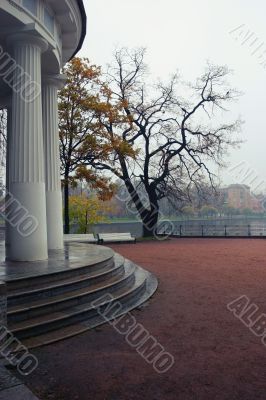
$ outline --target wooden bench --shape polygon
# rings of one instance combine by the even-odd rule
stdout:
[[[97,233],[98,239],[98,243],[102,244],[103,243],[110,242],[108,243],[115,242],[132,242],[136,243],[136,238],[131,235],[131,233],[99,233],[98,235]]]
[[[93,236],[95,235],[91,234],[68,234],[64,235],[64,241],[68,243],[76,242],[87,243],[97,243],[98,241],[98,239]]]

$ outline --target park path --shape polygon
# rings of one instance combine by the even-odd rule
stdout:
[[[266,313],[266,241],[247,239],[173,239],[165,242],[146,242],[135,244],[112,245],[113,249],[156,274],[159,279],[159,289],[147,305],[133,313],[136,318],[175,358],[175,365],[166,373],[159,376],[125,341],[124,337],[115,332],[111,326],[106,325],[69,340],[38,349],[33,353],[39,358],[39,368],[24,381],[33,392],[43,400],[139,400],[266,400],[266,347],[225,307],[228,303],[241,295],[246,295],[259,306],[261,313]]]

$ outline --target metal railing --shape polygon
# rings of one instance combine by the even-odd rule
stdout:
[[[162,235],[182,237],[262,237],[266,236],[266,224],[262,223],[262,224],[235,225],[206,225],[202,224],[194,225],[189,225],[183,224],[173,225],[171,228],[162,226],[157,230],[157,235]]]

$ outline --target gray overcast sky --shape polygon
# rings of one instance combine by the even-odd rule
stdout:
[[[88,57],[93,63],[104,65],[111,61],[114,48],[122,46],[131,47],[145,46],[148,50],[147,59],[151,74],[155,77],[167,78],[170,74],[178,69],[186,80],[192,80],[201,73],[207,59],[216,64],[225,64],[234,70],[233,85],[244,93],[238,104],[234,106],[233,115],[241,115],[245,122],[243,129],[243,137],[246,141],[239,150],[232,150],[229,159],[231,166],[243,161],[251,165],[262,179],[266,179],[265,161],[266,139],[266,28],[265,20],[266,10],[266,0],[188,0],[184,1],[172,0],[84,0],[88,17],[88,30],[85,44],[79,55]],[[223,172],[223,178],[226,183],[232,183],[237,180],[230,174]],[[245,44],[241,45],[241,41],[249,31],[252,36]],[[265,68],[259,63],[265,60]],[[260,46],[255,55],[251,54]]]

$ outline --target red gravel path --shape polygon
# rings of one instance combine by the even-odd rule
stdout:
[[[39,369],[25,380],[31,390],[43,400],[53,399],[76,400],[195,400],[266,400],[266,349],[256,337],[226,309],[226,304],[240,295],[245,294],[260,307],[261,313],[266,312],[266,244],[265,240],[191,239],[178,239],[161,243],[155,242],[112,246],[115,250],[156,274],[159,279],[159,289],[148,305],[141,310],[133,312],[136,318],[175,358],[175,365],[167,374],[159,375],[126,343],[123,337],[118,334],[108,325],[66,341],[34,351],[39,360]]]

